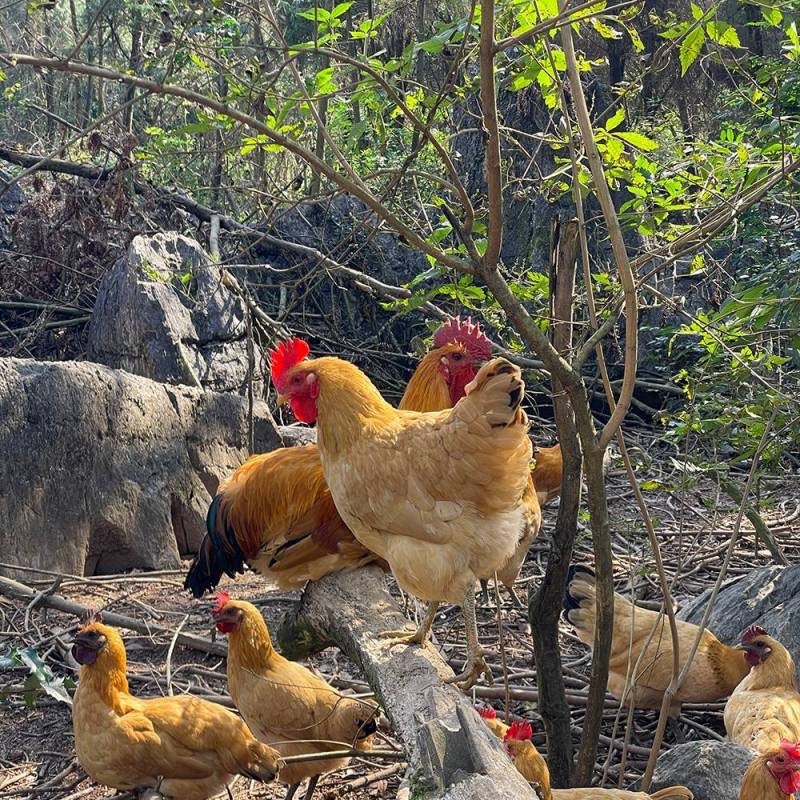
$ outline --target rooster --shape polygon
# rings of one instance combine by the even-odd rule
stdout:
[[[221,706],[189,695],[140,699],[130,694],[126,674],[126,650],[118,630],[93,620],[81,628],[75,637],[72,654],[82,668],[73,706],[73,727],[78,760],[93,780],[119,790],[153,788],[169,800],[204,800],[220,793],[237,774],[261,781],[272,781],[281,766],[280,756],[274,749],[257,741],[240,718]]]
[[[739,800],[794,800],[796,792],[800,791],[800,743],[795,743],[785,740],[778,746],[765,754],[757,756],[750,765],[743,778]]]
[[[229,637],[227,676],[231,697],[250,728],[261,741],[273,746],[284,756],[326,752],[352,748],[369,749],[372,735],[376,730],[377,708],[371,703],[341,695],[325,681],[300,664],[289,661],[274,651],[266,624],[258,609],[248,602],[231,600],[227,593],[220,592],[212,614],[217,629]],[[281,769],[280,780],[289,786],[285,800],[291,800],[302,780],[310,779],[304,800],[310,800],[320,775],[348,766],[348,757],[288,764]]]
[[[216,586],[224,573],[231,577],[244,570],[245,563],[261,574],[269,577],[282,589],[297,589],[334,571],[357,568],[376,561],[386,568],[386,564],[355,538],[338,513],[325,481],[317,445],[281,449],[251,457],[222,484],[208,512],[207,531],[184,582],[197,598]],[[434,348],[421,360],[400,402],[400,409],[428,412],[451,407],[463,396],[464,388],[474,377],[479,365],[491,356],[491,344],[478,324],[454,318],[438,328],[433,337]]]
[[[724,720],[726,731],[731,740],[762,753],[775,750],[783,740],[800,741],[800,695],[797,690],[795,667],[788,650],[758,625],[752,625],[743,633],[740,646],[750,668],[749,672],[734,690],[725,707]]]
[[[552,789],[550,785],[549,767],[531,740],[532,728],[528,722],[514,722],[505,733],[503,741],[507,753],[517,769],[526,780],[534,785],[541,800],[692,800],[694,794],[684,786],[673,786],[650,793],[631,791],[614,788],[597,788],[593,787],[564,789]]]
[[[635,606],[620,594],[614,594],[614,622],[608,688],[611,694],[640,708],[658,710],[673,675],[673,649],[667,615]],[[709,702],[729,695],[748,671],[742,650],[722,644],[709,630],[704,630],[688,674],[670,707],[670,716],[677,719],[683,702]],[[595,573],[587,567],[572,565],[569,570],[564,605],[565,617],[574,626],[579,639],[589,646],[593,646],[595,622]],[[685,663],[698,631],[698,626],[684,621],[677,621],[681,669]],[[626,684],[630,693],[624,695]]]
[[[502,357],[486,363],[465,388],[466,394],[452,409],[426,414],[394,409],[359,368],[333,356],[308,360],[309,346],[298,338],[282,344],[271,353],[272,376],[280,404],[288,402],[299,421],[317,424],[317,437],[326,481],[342,518],[362,544],[388,562],[401,588],[430,603],[424,619],[415,633],[387,632],[387,636],[421,644],[427,639],[438,604],[443,601],[463,606],[467,641],[467,662],[464,672],[452,680],[463,680],[466,689],[483,674],[492,680],[477,635],[474,592],[477,580],[489,577],[511,558],[522,536],[525,522],[521,501],[528,479],[531,453],[527,417],[521,407],[525,389],[519,369]]]

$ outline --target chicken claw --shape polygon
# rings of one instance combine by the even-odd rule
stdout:
[[[405,643],[410,645],[415,644],[424,645],[428,639],[439,603],[435,601],[429,603],[426,613],[424,617],[415,631],[411,632],[407,629],[385,631],[378,634],[379,638],[392,639],[397,644]]]
[[[475,607],[475,586],[473,582],[468,588],[465,594],[462,611],[464,617],[465,631],[467,643],[467,660],[463,672],[445,681],[447,683],[457,683],[463,691],[468,691],[483,674],[490,686],[494,683],[492,673],[485,659],[485,651],[481,648],[478,637]]]
[[[482,649],[477,652],[469,656],[464,669],[461,673],[445,680],[444,683],[451,684],[457,684],[462,691],[467,692],[477,683],[481,676],[485,676],[488,685],[493,685],[493,677],[491,669],[485,660],[485,654]]]

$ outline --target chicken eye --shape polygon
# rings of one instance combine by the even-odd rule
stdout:
[[[463,360],[464,356],[460,353],[454,353],[452,357],[454,361],[458,361]]]
[[[757,647],[762,648],[764,647],[764,642],[760,641],[759,640],[756,644]]]

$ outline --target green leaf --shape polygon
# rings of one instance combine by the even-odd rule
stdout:
[[[766,7],[761,7],[762,18],[769,24],[777,28],[781,23],[783,19],[783,14],[778,8],[774,7],[770,8]]]
[[[336,91],[336,85],[333,79],[334,71],[334,67],[328,67],[317,72],[315,78],[315,94],[331,94]]]
[[[337,18],[345,14],[350,8],[353,4],[353,2],[343,2],[338,4],[331,10],[330,15],[333,18]]]
[[[698,5],[691,1],[690,7],[691,5],[691,11],[692,15],[695,20],[699,20],[703,18],[704,12]]]
[[[704,45],[706,36],[704,29],[699,25],[690,31],[681,43],[679,53],[681,68],[681,76],[685,75],[688,70],[698,57]]]
[[[605,123],[605,129],[608,131],[614,131],[625,119],[626,115],[624,107],[620,107]]]
[[[741,47],[740,41],[736,30],[734,26],[728,23],[720,21],[711,21],[706,24],[706,31],[709,38],[721,45],[733,47]]]
[[[659,144],[641,133],[633,132],[615,132],[612,135],[624,141],[635,148],[645,151],[652,151],[658,149]]]

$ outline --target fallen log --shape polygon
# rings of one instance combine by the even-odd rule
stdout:
[[[442,681],[453,676],[453,672],[431,644],[421,647],[393,643],[379,637],[382,631],[407,627],[409,623],[387,591],[383,574],[378,567],[368,567],[354,572],[333,574],[307,587],[296,612],[283,623],[280,636],[282,646],[297,638],[335,644],[361,668],[392,722],[395,733],[405,748],[409,764],[410,797],[432,800],[524,800],[537,798],[535,792],[511,765],[500,743],[488,730],[464,693]]]

